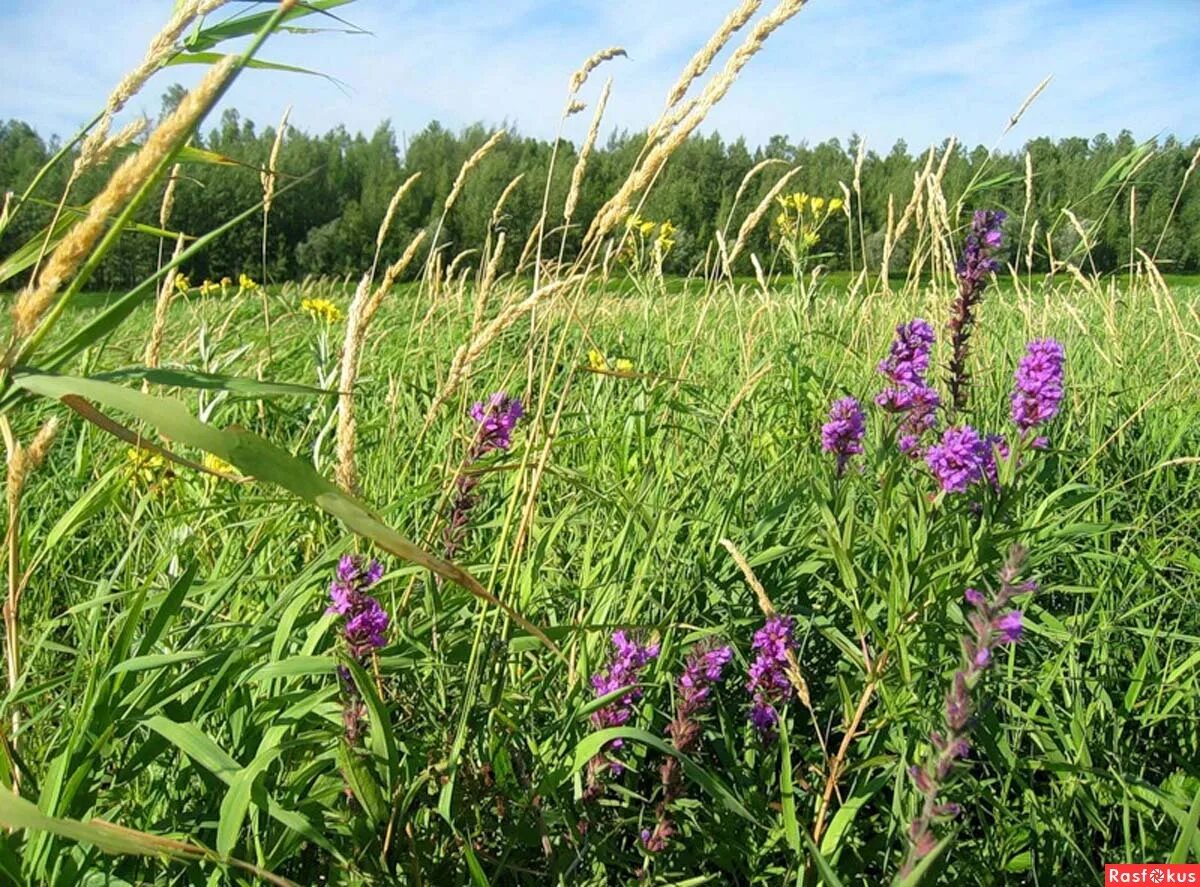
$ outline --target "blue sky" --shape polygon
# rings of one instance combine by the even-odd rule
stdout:
[[[1005,144],[1011,148],[1036,135],[1086,135],[1130,129],[1139,139],[1172,133],[1188,140],[1200,131],[1200,0],[867,0],[814,0],[755,57],[704,129],[763,143],[775,132],[814,142],[859,132],[880,152],[902,136],[914,150],[953,134],[969,144],[993,144],[1024,97],[1047,74],[1055,79]],[[371,34],[277,35],[262,57],[312,67],[339,78],[343,87],[312,77],[250,71],[225,100],[265,126],[291,104],[293,125],[316,132],[340,123],[367,131],[387,117],[403,137],[436,118],[446,125],[514,123],[521,132],[544,137],[554,134],[570,73],[594,50],[616,44],[630,54],[600,69],[615,80],[605,130],[642,128],[655,117],[677,73],[732,7],[732,0],[361,0],[338,11]],[[140,59],[149,40],[170,12],[171,0],[0,0],[0,117],[28,120],[44,133],[68,134],[100,107],[113,84]],[[162,90],[173,81],[192,83],[199,71],[181,66],[161,72],[132,104],[129,113],[157,114]],[[568,123],[567,138],[580,138],[590,115],[581,113]],[[584,91],[591,100],[603,79],[599,76]]]

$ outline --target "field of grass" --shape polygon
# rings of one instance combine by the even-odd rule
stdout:
[[[357,386],[360,488],[391,525],[436,550],[454,479],[474,432],[465,407],[495,389],[521,395],[527,407],[510,452],[487,457],[460,563],[560,645],[557,657],[487,604],[394,558],[375,592],[394,622],[373,665],[382,721],[372,712],[366,737],[382,801],[378,820],[347,796],[333,618],[325,613],[336,558],[358,547],[337,524],[260,484],[229,484],[184,468],[130,461],[126,446],[88,425],[70,424],[29,486],[22,535],[35,572],[23,599],[24,677],[5,709],[26,711],[21,752],[38,798],[59,797],[59,814],[103,818],[213,845],[304,884],[336,866],[430,883],[479,875],[493,882],[611,883],[644,868],[653,878],[776,883],[815,865],[788,825],[811,831],[832,758],[866,697],[833,798],[820,853],[848,884],[894,872],[918,798],[906,769],[926,756],[965,629],[964,587],[991,583],[1012,541],[1024,544],[1041,591],[1026,605],[1026,638],[1002,655],[980,688],[972,754],[946,795],[964,806],[940,863],[948,883],[1024,880],[1093,883],[1104,860],[1186,858],[1197,851],[1197,665],[1200,653],[1200,376],[1196,290],[1180,287],[1169,304],[1145,290],[998,292],[984,304],[977,333],[972,423],[1003,430],[1013,369],[1027,339],[1054,336],[1066,345],[1068,394],[1048,451],[1033,454],[1001,496],[937,497],[931,477],[888,445],[888,418],[871,409],[864,458],[839,481],[819,439],[829,401],[848,393],[866,400],[882,386],[874,370],[896,323],[920,315],[943,327],[948,299],[938,290],[854,298],[831,286],[802,311],[794,292],[724,288],[649,299],[618,286],[514,327],[491,346],[466,387],[425,426],[429,403],[471,322],[463,291],[434,299],[410,289],[386,301]],[[711,635],[734,645],[731,674],[717,692],[670,850],[652,857],[637,836],[653,819],[661,749],[627,741],[629,771],[591,804],[580,798],[592,693],[586,679],[609,658],[609,631],[623,625],[661,642],[630,726],[659,737],[672,712],[671,681],[690,645]],[[319,360],[341,328],[298,310],[318,288],[273,290],[269,355],[259,298],[177,300],[166,338],[163,365],[313,385],[328,377]],[[781,745],[762,745],[747,724],[743,673],[763,614],[721,539],[741,549],[777,610],[794,615],[812,713],[793,701]],[[184,397],[209,422],[248,427],[329,473],[333,446],[322,428],[334,404],[319,395],[258,399],[233,393]],[[118,862],[52,843],[45,846],[47,881],[70,882],[76,868],[150,879],[161,864]],[[90,375],[138,363],[154,314],[147,304],[85,365]],[[588,350],[633,363],[625,375],[591,371]],[[795,813],[789,812],[780,748],[789,756]],[[96,309],[79,308],[65,323],[84,324]],[[16,430],[27,437],[40,418],[31,412]]]
[[[639,216],[647,188],[753,54],[804,3],[782,0],[701,90],[705,70],[739,28],[721,30],[698,56],[617,194],[582,220],[546,201],[532,232],[508,230],[499,192],[483,243],[452,253],[438,224],[418,231],[401,256],[383,248],[402,185],[375,235],[378,255],[359,283],[314,279],[261,286],[237,271],[267,265],[267,248],[217,283],[183,276],[222,226],[270,224],[275,152],[262,171],[263,202],[206,233],[168,231],[176,164],[218,163],[187,141],[261,43],[285,23],[342,0],[246,8],[214,26],[194,0],[182,3],[139,77],[193,46],[253,37],[134,145],[86,207],[54,194],[66,215],[0,261],[0,280],[18,284],[2,324],[0,431],[7,454],[0,760],[0,883],[49,885],[578,884],[1097,884],[1108,862],[1200,862],[1200,280],[1162,277],[1154,257],[1130,244],[1128,274],[1098,276],[1087,246],[1105,216],[1081,222],[1068,206],[1041,239],[1026,217],[981,211],[995,182],[983,177],[948,195],[933,155],[876,240],[881,262],[823,274],[820,226],[838,224],[866,256],[858,182],[825,199],[784,190],[789,170],[755,206],[734,206],[690,279],[662,277],[675,226]],[[130,291],[94,293],[88,284],[120,236],[164,236],[160,262]],[[99,117],[52,159],[100,170],[107,118]],[[1096,182],[1101,199],[1135,186],[1142,146]],[[444,218],[496,135],[465,163],[441,206]],[[37,182],[5,203],[0,236],[35,198]],[[614,53],[596,55],[572,78],[566,113],[593,69]],[[758,226],[769,226],[771,256],[742,251]],[[579,227],[577,253],[548,229]],[[159,225],[127,231],[157,201]],[[570,178],[586,174],[586,145]]]

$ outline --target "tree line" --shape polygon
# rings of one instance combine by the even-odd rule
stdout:
[[[372,262],[378,226],[398,185],[415,171],[422,174],[397,209],[382,255],[395,258],[420,228],[433,229],[462,164],[491,134],[482,124],[455,131],[434,122],[403,142],[386,121],[368,136],[338,127],[317,136],[289,126],[276,163],[279,175],[267,236],[267,266],[262,268],[262,222],[245,222],[221,237],[186,270],[194,281],[247,274],[278,281],[312,275],[358,275]],[[1061,256],[1078,246],[1081,227],[1090,241],[1089,269],[1120,272],[1136,248],[1155,256],[1164,272],[1200,271],[1200,186],[1193,177],[1200,138],[1187,143],[1170,137],[1142,146],[1125,130],[1115,137],[1035,139],[1007,153],[955,145],[948,159],[942,144],[936,163],[946,162],[942,184],[951,204],[970,187],[970,205],[1007,209],[1015,219],[1025,213],[1028,157],[1033,184],[1026,231],[1036,218],[1044,243],[1034,246],[1033,269],[1046,270],[1050,253]],[[776,159],[799,168],[786,189],[833,198],[854,181],[860,145],[856,137],[811,145],[780,135],[757,147],[715,134],[691,137],[674,153],[644,204],[643,217],[671,221],[678,231],[664,270],[686,274],[701,266],[718,230],[737,228],[786,167],[754,176],[735,208],[735,196],[747,173],[762,160]],[[450,255],[484,244],[497,198],[517,174],[525,174],[506,202],[500,225],[508,232],[510,269],[539,216],[549,176],[549,229],[554,228],[568,192],[578,146],[524,136],[512,131],[472,171],[438,238]],[[200,136],[196,146],[232,161],[219,164],[185,163],[180,175],[167,228],[200,235],[263,199],[260,176],[277,134],[227,109],[215,127]],[[902,210],[928,157],[899,141],[885,154],[866,149],[857,172],[863,198],[854,211],[856,230],[834,224],[823,228],[821,246],[827,268],[861,267],[864,256],[873,268],[881,255],[890,195],[896,214]],[[624,179],[644,146],[644,134],[615,132],[591,153],[571,227],[551,231],[549,255],[573,255],[593,215]],[[21,121],[0,122],[0,190],[20,193],[60,145]],[[71,168],[69,158],[49,173],[0,239],[0,257],[34,237],[51,218]],[[129,233],[93,279],[93,288],[114,288],[132,284],[157,267],[161,245],[154,235]],[[83,205],[104,184],[109,168],[89,170],[73,186],[68,204]],[[749,271],[748,254],[770,251],[769,215],[751,236],[737,270]],[[158,226],[159,203],[144,206],[139,221]],[[164,98],[164,113],[183,92],[173,89]],[[902,241],[894,258],[905,261]]]

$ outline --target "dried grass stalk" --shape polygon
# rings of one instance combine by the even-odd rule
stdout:
[[[142,87],[151,76],[162,67],[177,50],[176,43],[194,20],[225,5],[230,0],[187,0],[178,5],[171,19],[152,40],[142,61],[120,81],[108,98],[102,117],[84,141],[74,165],[72,179],[84,170],[96,165],[102,158],[102,148],[108,139],[108,134],[114,117]]]
[[[574,215],[588,161],[599,134],[600,123],[611,91],[612,79],[608,78],[602,90],[588,132],[581,147],[578,159],[572,171],[570,187],[564,208],[564,221],[568,225]]]
[[[1018,109],[1010,118],[1004,132],[1005,134],[1017,125],[1028,109],[1047,87],[1052,79],[1053,75],[1049,75],[1044,78],[1026,98]]]
[[[152,368],[159,366],[162,343],[164,339],[168,312],[175,293],[178,271],[177,266],[173,266],[164,277],[156,302],[154,318],[150,339],[148,340],[144,356],[145,365]],[[181,233],[177,239],[172,261],[177,260],[183,249],[184,238]]]
[[[176,189],[182,169],[182,164],[176,163],[172,168],[167,181],[160,206],[159,219],[159,226],[165,229],[169,222],[174,206]]]
[[[666,107],[671,108],[678,104],[695,81],[706,73],[715,58],[736,32],[742,28],[760,8],[762,0],[744,0],[741,4],[729,14],[707,44],[698,51],[689,62],[668,94],[666,101]]]
[[[448,213],[460,195],[468,175],[495,147],[506,135],[506,130],[498,130],[478,149],[468,158],[461,168],[444,203],[443,213]]]
[[[489,224],[491,229],[495,229],[499,226],[502,216],[503,210],[509,198],[523,179],[525,174],[523,171],[517,175],[509,182],[501,193],[494,207],[491,215]]]
[[[423,229],[413,239],[399,260],[388,267],[378,287],[372,293],[370,289],[372,272],[368,272],[361,280],[347,312],[346,328],[340,365],[338,414],[336,432],[336,457],[335,481],[347,492],[356,493],[358,486],[358,472],[356,456],[356,421],[354,409],[353,390],[360,370],[361,354],[370,325],[382,302],[404,270],[411,264],[425,237]]]
[[[418,171],[410,175],[397,189],[389,203],[382,221],[378,229],[375,243],[376,243],[375,261],[372,266],[376,263],[400,202],[420,177],[422,172]]]
[[[737,238],[729,255],[726,273],[730,272],[734,263],[744,247],[748,238],[770,209],[772,204],[789,182],[801,169],[797,166],[787,172],[776,182],[750,214],[743,221],[739,229]]]
[[[694,110],[647,152],[641,163],[627,178],[618,191],[598,212],[589,229],[585,243],[598,241],[628,214],[634,194],[644,191],[655,178],[672,153],[693,133],[710,111],[726,94],[744,67],[761,48],[772,33],[797,14],[805,6],[806,0],[780,0],[777,6],[756,24],[742,44],[732,54],[721,73],[710,81],[697,101]]]
[[[51,255],[35,284],[22,291],[12,310],[13,324],[18,337],[28,336],[40,321],[61,286],[76,270],[107,228],[109,221],[149,178],[161,162],[192,129],[212,98],[224,85],[234,66],[235,58],[228,56],[211,68],[197,87],[183,99],[178,108],[152,133],[143,147],[124,161],[90,205],[87,215],[70,230]]]
[[[574,72],[570,78],[568,94],[572,97],[579,91],[586,82],[591,72],[605,62],[617,57],[626,57],[627,53],[623,48],[614,46],[600,51],[594,54],[585,61],[581,68]]]
[[[291,106],[287,106],[282,116],[271,149],[266,167],[260,171],[260,181],[262,185],[264,197],[263,209],[264,219],[268,216],[272,207],[275,191],[277,175],[277,163],[284,139],[291,111]]]

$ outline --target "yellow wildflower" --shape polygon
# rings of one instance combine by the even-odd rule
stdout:
[[[626,229],[631,229],[640,228],[643,220],[635,213],[630,213],[625,220]]]
[[[223,276],[220,281],[220,286],[224,289],[232,284],[231,278],[227,276]]]
[[[179,274],[175,277],[174,284],[175,288],[181,293],[186,293],[191,287],[190,282],[186,275]]]
[[[587,355],[589,369],[603,371],[608,369],[608,364],[606,359],[602,353],[594,348],[588,350]]]
[[[815,246],[820,240],[820,236],[814,231],[810,230],[806,230],[803,235],[804,244],[809,247]]]
[[[674,246],[675,242],[673,236],[677,230],[675,226],[668,220],[659,225],[659,233],[655,243],[659,252],[665,254]]]
[[[312,319],[329,323],[333,323],[341,320],[343,315],[339,307],[329,300],[322,298],[307,298],[301,301],[301,310],[308,314]]]
[[[129,447],[126,453],[127,460],[130,464],[131,471],[129,482],[131,486],[151,488],[156,486],[160,491],[166,488],[174,478],[174,473],[169,467],[166,459],[159,454],[155,452],[134,447]]]
[[[242,290],[251,291],[258,288],[258,284],[254,280],[244,273],[239,274],[239,286]]]
[[[202,463],[205,468],[216,473],[230,475],[238,473],[234,466],[212,453],[206,453],[203,458]]]
[[[628,359],[620,358],[615,361],[615,369],[617,372],[630,373],[634,371],[634,364]]]
[[[843,208],[844,202],[842,198],[836,197],[829,200],[829,210],[831,213]]]
[[[826,204],[824,198],[818,197],[813,197],[811,201],[811,208],[814,215],[820,214]]]
[[[199,288],[201,296],[208,297],[217,287],[210,279],[205,279]]]
[[[638,228],[638,233],[643,237],[647,237],[652,234],[656,226],[653,221],[642,221]]]

